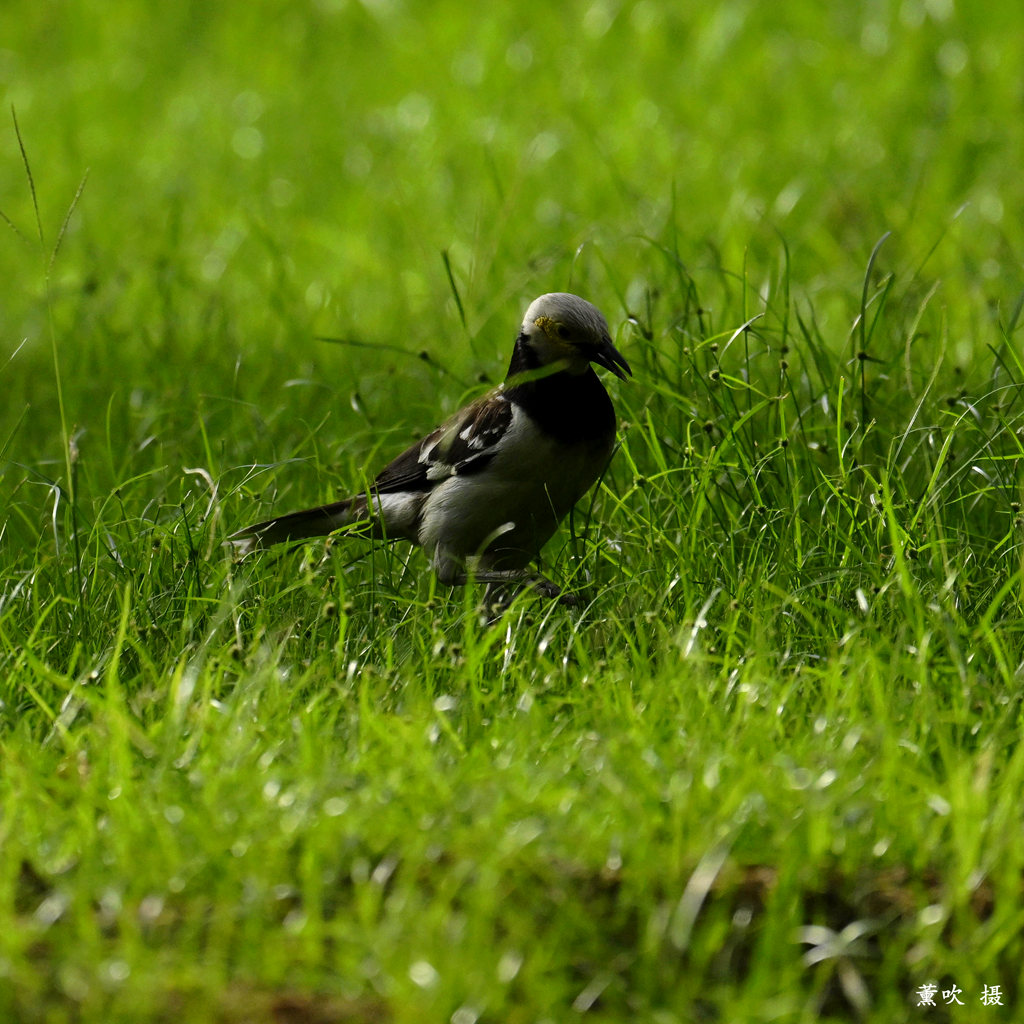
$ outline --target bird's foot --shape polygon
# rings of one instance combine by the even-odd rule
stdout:
[[[561,587],[543,575],[523,570],[484,570],[471,574],[461,575],[454,580],[455,585],[462,585],[470,582],[485,583],[484,603],[488,606],[496,605],[503,609],[509,605],[515,593],[520,589],[528,589],[548,600],[555,600],[567,606],[574,606],[579,603],[577,595],[563,591]]]

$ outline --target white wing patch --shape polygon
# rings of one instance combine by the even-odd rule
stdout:
[[[515,415],[513,408],[504,397],[492,394],[485,400],[467,408],[466,415],[457,418],[442,429],[431,443],[424,445],[417,460],[424,468],[427,481],[439,483],[452,476],[479,471],[500,450]]]
[[[421,458],[420,462],[426,462],[427,466],[426,475],[427,480],[434,482],[441,481],[456,474],[458,468],[451,464],[444,462],[432,462],[428,459]]]

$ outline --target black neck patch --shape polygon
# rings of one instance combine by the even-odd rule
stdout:
[[[592,367],[581,374],[573,374],[563,370],[535,380],[513,385],[505,391],[506,397],[520,407],[544,432],[560,442],[569,443],[587,442],[610,446],[614,438],[616,420],[611,400]],[[541,362],[526,342],[525,336],[521,333],[516,342],[506,379],[543,368]]]

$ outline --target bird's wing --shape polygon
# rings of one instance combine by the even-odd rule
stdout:
[[[451,476],[472,474],[483,470],[493,458],[511,424],[513,412],[512,403],[498,392],[491,392],[461,410],[439,428],[398,456],[376,478],[372,489],[379,494],[406,492],[426,492]]]

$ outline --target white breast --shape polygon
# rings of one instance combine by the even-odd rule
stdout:
[[[495,456],[482,472],[452,477],[436,486],[424,502],[418,540],[434,563],[439,578],[445,582],[464,570],[465,561],[486,551],[479,563],[481,568],[516,569],[528,566],[576,502],[583,496],[603,469],[610,452],[607,445],[581,444],[570,446],[549,441],[518,406],[514,407],[510,426],[495,448]]]

